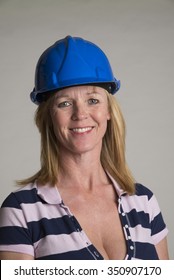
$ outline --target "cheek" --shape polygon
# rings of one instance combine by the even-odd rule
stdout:
[[[108,120],[110,120],[110,112],[109,114],[108,110],[104,109],[103,110],[101,109],[97,114],[98,121],[104,124],[107,123]]]
[[[66,113],[60,112],[59,110],[55,109],[54,108],[51,114],[51,117],[54,129],[55,128],[61,128],[61,126],[65,126],[66,122],[67,122],[67,118]]]

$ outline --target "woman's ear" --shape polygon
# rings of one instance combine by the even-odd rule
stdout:
[[[111,118],[110,112],[108,110],[107,116],[107,120],[110,120]]]

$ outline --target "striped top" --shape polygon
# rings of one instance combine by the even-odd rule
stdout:
[[[69,260],[103,260],[103,256],[98,251],[91,242],[70,210],[63,202],[57,188],[49,185],[39,186],[36,184],[30,184],[10,194],[3,203],[0,210],[0,251],[7,251],[18,252],[32,255],[35,259]],[[125,259],[130,259],[157,260],[158,258],[154,245],[160,241],[166,236],[168,231],[162,217],[156,198],[150,190],[142,185],[136,183],[136,191],[135,195],[129,195],[120,188],[113,178],[109,176],[118,195],[118,209],[127,245],[127,255]]]

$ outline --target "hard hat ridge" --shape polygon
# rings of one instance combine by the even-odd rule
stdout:
[[[58,74],[59,76],[59,80],[60,84],[64,87],[71,85],[77,85],[80,83],[84,84],[85,83],[90,81],[88,80],[92,78],[91,83],[94,78],[95,73],[95,69],[88,63],[89,50],[86,49],[84,44],[80,44],[80,37],[79,40],[79,44],[76,43],[76,39],[69,36],[65,38],[67,38],[67,48],[65,54],[65,55],[62,66]],[[84,55],[85,51],[87,53]],[[86,57],[86,59],[83,58]]]

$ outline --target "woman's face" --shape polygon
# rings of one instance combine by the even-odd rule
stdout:
[[[94,86],[77,86],[73,87],[67,88],[56,93],[53,102],[51,109],[51,116],[53,124],[54,131],[59,143],[61,146],[61,152],[69,152],[79,154],[85,153],[94,150],[101,151],[102,139],[106,131],[107,126],[107,122],[110,118],[110,115],[108,111],[108,105],[107,96],[105,90],[102,88]]]

